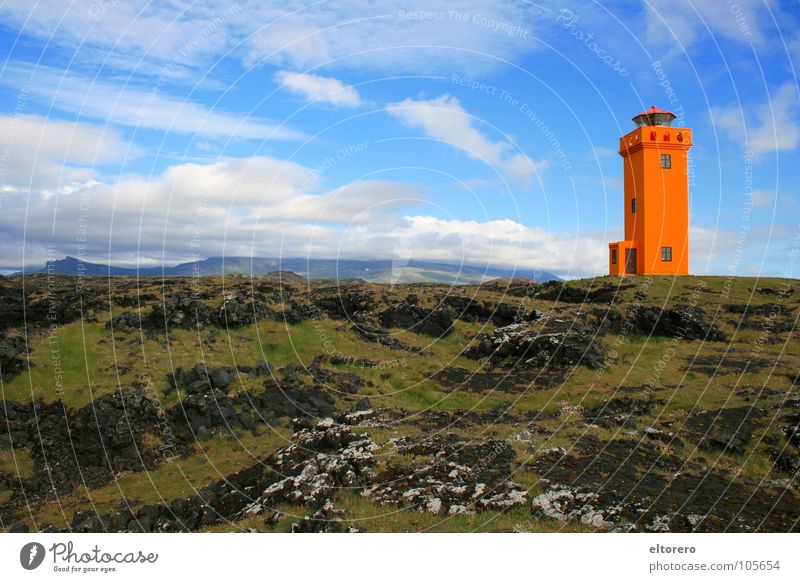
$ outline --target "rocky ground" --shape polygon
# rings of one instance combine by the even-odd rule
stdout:
[[[800,305],[795,280],[730,278],[610,278],[541,284],[520,280],[496,280],[480,286],[380,285],[356,281],[305,281],[295,276],[142,279],[38,276],[0,279],[0,524],[5,531],[280,531],[303,532],[419,531],[797,531],[800,527],[800,345],[795,334]]]

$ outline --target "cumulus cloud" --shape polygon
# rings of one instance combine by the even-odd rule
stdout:
[[[287,71],[279,71],[274,76],[276,81],[292,92],[300,95],[310,102],[324,102],[343,107],[359,107],[363,102],[358,92],[354,87],[346,85],[337,79],[329,77],[325,77],[312,74],[294,73]]]
[[[545,162],[534,160],[520,152],[515,152],[512,144],[504,140],[492,141],[475,127],[476,119],[465,110],[456,98],[446,95],[429,100],[419,100],[407,99],[401,102],[387,105],[387,111],[411,127],[421,129],[426,135],[445,142],[461,150],[469,156],[490,165],[500,174],[526,186],[533,182],[538,172],[546,166]]]
[[[311,168],[266,157],[221,160],[212,164],[178,164],[151,178],[130,176],[113,183],[92,182],[51,196],[14,190],[5,192],[0,220],[0,244],[4,250],[2,264],[22,266],[22,256],[28,265],[42,264],[51,248],[59,255],[80,255],[91,260],[151,264],[160,260],[169,263],[192,260],[194,256],[234,255],[425,260],[550,270],[569,277],[601,273],[605,268],[605,242],[603,237],[551,232],[509,220],[472,221],[450,220],[408,212],[426,200],[423,189],[417,185],[380,180],[357,181],[332,190],[320,191]]]
[[[6,265],[20,262],[22,256],[42,258],[46,247],[52,243],[60,254],[75,254],[79,246],[89,256],[112,252],[112,260],[139,255],[149,260],[162,256],[185,260],[195,252],[207,256],[226,253],[279,255],[285,242],[292,253],[312,252],[331,254],[331,237],[314,237],[315,233],[335,232],[348,226],[366,223],[386,226],[398,207],[407,210],[425,199],[421,186],[382,180],[361,180],[323,192],[313,170],[299,164],[263,156],[219,160],[213,163],[186,163],[169,166],[161,175],[149,177],[133,175],[123,177],[112,183],[97,181],[91,168],[85,169],[84,181],[66,188],[57,163],[48,162],[49,171],[40,172],[42,160],[60,159],[69,168],[92,162],[104,136],[94,128],[64,122],[47,128],[50,147],[37,148],[34,131],[26,131],[26,142],[19,145],[22,152],[41,152],[30,159],[8,156],[0,218],[0,240]],[[41,189],[31,190],[26,183],[33,175]],[[67,138],[70,133],[80,136],[71,142]],[[52,173],[50,182],[42,181]]]
[[[27,264],[40,264],[46,256],[47,245],[54,245],[59,254],[76,254],[80,243],[75,242],[82,225],[80,216],[86,216],[87,234],[81,252],[86,258],[124,264],[127,258],[142,265],[162,259],[168,264],[191,260],[193,256],[240,255],[299,257],[421,260],[548,270],[569,277],[604,274],[606,267],[606,244],[602,236],[551,232],[509,220],[483,221],[447,220],[425,215],[396,216],[376,209],[348,189],[315,197],[303,197],[296,213],[285,214],[286,207],[263,207],[242,213],[199,197],[193,202],[171,203],[154,193],[124,202],[125,211],[113,211],[125,200],[126,184],[116,188],[95,185],[80,192],[49,199],[34,198],[26,209],[22,200],[15,200],[0,217],[0,240],[4,245],[4,264],[19,264],[23,249],[18,245],[15,257],[11,241],[27,234],[24,248]],[[337,210],[343,205],[360,209],[371,218],[337,225],[331,221],[347,218]],[[394,190],[413,192],[413,187],[394,184]],[[384,191],[387,185],[363,185]],[[337,209],[332,217],[327,211]]]
[[[536,226],[528,226],[512,220],[468,221],[421,215],[408,215],[399,220],[393,229],[387,232],[368,224],[362,225],[344,232],[343,247],[352,248],[356,241],[364,241],[366,248],[382,257],[411,259],[533,269],[540,268],[568,277],[605,274],[607,267],[607,244],[604,233],[566,233],[549,231]]]
[[[744,140],[745,148],[750,150],[757,156],[782,151],[794,151],[800,142],[800,102],[795,84],[788,82],[782,85],[767,98],[766,102],[744,109],[736,104],[725,107],[715,107],[711,109],[711,121],[727,135],[738,140]]]
[[[114,130],[84,123],[76,123],[46,118],[36,115],[0,115],[0,135],[4,135],[3,175],[2,190],[36,191],[49,196],[56,192],[74,189],[83,184],[92,182],[97,176],[96,167],[108,162],[121,160],[126,152],[126,145]]]

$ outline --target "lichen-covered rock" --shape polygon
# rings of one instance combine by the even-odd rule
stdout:
[[[527,492],[511,480],[511,462],[515,455],[513,447],[505,441],[490,441],[480,444],[468,444],[456,439],[433,438],[419,441],[402,438],[390,443],[401,454],[425,454],[433,456],[431,460],[402,466],[392,466],[384,473],[377,476],[373,485],[361,494],[382,505],[410,506],[426,512],[451,515],[486,510],[503,511],[526,503]]]
[[[245,510],[251,514],[283,502],[305,504],[318,508],[330,501],[332,496],[342,488],[359,489],[365,486],[371,478],[374,461],[373,452],[379,447],[367,436],[355,434],[348,426],[337,423],[329,418],[321,421],[314,426],[295,432],[294,443],[278,451],[274,465],[276,471],[285,477],[266,488],[257,501]]]
[[[600,341],[578,325],[563,320],[553,319],[548,321],[548,325],[534,327],[530,324],[515,324],[495,329],[492,333],[479,336],[476,342],[463,353],[466,357],[474,359],[487,359],[492,366],[515,367],[566,367],[581,364],[590,368],[599,368],[603,366],[604,349]]]

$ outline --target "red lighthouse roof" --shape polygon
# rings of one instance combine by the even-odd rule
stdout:
[[[660,109],[652,105],[649,109],[633,117],[632,120],[636,123],[637,127],[644,126],[649,126],[660,125],[669,126],[676,117],[672,112]]]

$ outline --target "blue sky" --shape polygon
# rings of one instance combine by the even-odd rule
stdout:
[[[84,2],[7,2],[0,6],[3,63],[0,72],[0,221],[1,267],[8,269],[66,255],[119,264],[169,264],[212,255],[296,256],[438,260],[547,269],[567,278],[605,273],[607,242],[622,238],[622,164],[616,150],[618,138],[632,129],[631,117],[652,104],[676,112],[693,131],[691,206],[691,272],[698,274],[795,276],[800,226],[800,102],[795,65],[800,62],[800,10],[795,2],[748,0],[577,2],[316,2],[310,3],[122,2],[96,0]]]

